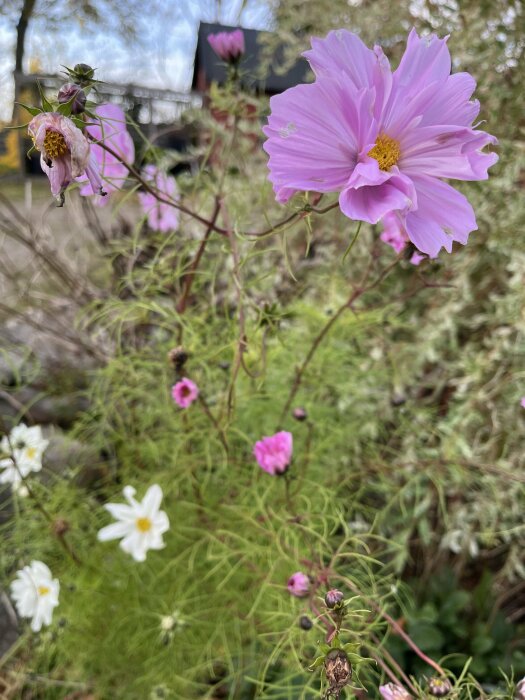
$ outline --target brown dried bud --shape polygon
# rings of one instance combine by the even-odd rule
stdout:
[[[444,697],[449,694],[452,688],[450,681],[445,678],[434,677],[429,680],[428,685],[428,689],[431,695],[435,697]]]
[[[313,624],[312,620],[306,615],[302,615],[299,621],[299,624],[300,628],[306,631],[310,630],[312,628]]]
[[[292,414],[294,419],[301,422],[306,420],[308,416],[308,415],[305,409],[301,407],[296,407],[295,409],[294,407]]]
[[[177,371],[181,371],[189,356],[188,355],[181,346],[177,346],[169,351],[167,355],[168,359],[173,365]]]
[[[325,696],[327,698],[331,696],[338,698],[345,686],[349,684],[352,676],[352,667],[345,652],[341,649],[332,649],[326,655],[324,664],[326,676],[329,684],[329,687]]]
[[[62,518],[57,518],[53,523],[53,532],[57,537],[61,537],[65,535],[65,533],[69,531],[70,525],[68,521]]]

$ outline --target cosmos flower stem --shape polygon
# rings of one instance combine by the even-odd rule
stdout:
[[[216,430],[220,441],[223,446],[225,451],[227,455],[229,451],[228,445],[225,434],[223,430],[216,419],[213,415],[206,401],[203,396],[199,394],[197,401],[201,407],[204,413],[210,421]]]
[[[444,669],[436,662],[425,654],[412,639],[403,629],[401,625],[395,620],[379,605],[371,598],[365,594],[349,579],[343,576],[334,575],[334,577],[343,581],[348,587],[365,600],[367,604],[371,606],[389,625],[396,634],[403,639],[408,646],[428,665],[434,669],[440,676],[446,676]]]
[[[179,314],[183,314],[186,308],[187,302],[192,286],[196,271],[198,267],[208,241],[210,236],[214,229],[215,223],[219,215],[221,207],[221,201],[218,194],[215,199],[215,203],[212,217],[198,248],[194,258],[187,273],[184,277],[184,286],[181,298],[177,304],[176,310]],[[182,343],[183,328],[181,324],[179,331],[178,343]]]
[[[417,697],[417,690],[403,670],[393,657],[383,645],[382,647],[380,640],[372,633],[371,638],[378,648],[381,648],[381,652],[392,668],[394,668],[398,676],[397,678],[387,664],[383,661],[379,655],[372,654],[376,660],[382,667],[392,681],[399,685],[399,677],[402,678],[404,682]]]

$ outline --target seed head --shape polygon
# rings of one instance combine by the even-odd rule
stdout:
[[[173,365],[176,371],[181,371],[189,356],[182,346],[178,346],[171,349],[168,353],[168,359]]]
[[[345,686],[349,684],[352,676],[352,667],[345,652],[341,649],[331,649],[325,657],[324,667],[329,686],[325,696],[327,699],[331,696],[338,698]]]

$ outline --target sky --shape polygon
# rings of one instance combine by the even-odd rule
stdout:
[[[38,71],[59,74],[62,65],[72,65],[82,62],[97,68],[97,79],[184,91],[190,88],[194,55],[199,21],[217,21],[214,3],[209,0],[186,0],[183,12],[180,0],[159,0],[160,10],[155,16],[145,17],[139,31],[141,37],[139,42],[124,41],[102,26],[88,33],[73,24],[66,26],[59,32],[50,32],[43,19],[35,19],[30,25],[26,40],[26,72],[30,62],[38,64]],[[14,62],[15,28],[8,18],[0,16],[0,120],[10,119],[13,92],[12,73]],[[235,25],[239,23],[247,28],[268,29],[270,20],[265,0],[249,0],[239,18],[241,0],[222,0],[219,19],[222,23]]]

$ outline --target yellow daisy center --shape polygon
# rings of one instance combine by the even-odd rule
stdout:
[[[47,595],[50,591],[50,588],[46,586],[39,586],[37,589],[38,595],[41,596]]]
[[[49,158],[54,159],[66,155],[69,151],[63,135],[55,131],[47,130],[43,143],[46,153]]]
[[[400,157],[400,147],[398,142],[394,139],[384,134],[380,134],[376,139],[375,146],[368,152],[368,156],[374,158],[378,163],[381,170],[387,171],[397,163]]]
[[[150,519],[146,517],[141,517],[136,519],[136,524],[137,528],[140,532],[144,533],[148,532],[151,528],[152,524]]]
[[[26,449],[26,455],[28,459],[34,459],[34,458],[36,454],[36,448],[32,447],[30,447]]]

